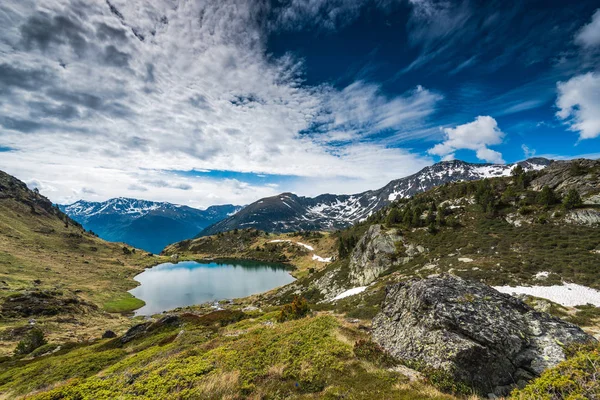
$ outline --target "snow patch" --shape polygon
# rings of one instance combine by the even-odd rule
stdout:
[[[277,240],[272,240],[268,242],[271,243],[277,243],[286,242],[291,243],[304,247],[309,250],[314,252],[314,248],[311,246],[300,242],[296,242],[289,240],[275,239]]]
[[[307,244],[300,242],[295,242],[291,240],[276,239],[274,240],[269,241],[269,243],[281,243],[283,242],[295,244],[304,247],[310,251],[314,251],[313,247]],[[332,257],[328,257],[326,258],[313,254],[312,256],[312,260],[315,260],[321,262],[330,262],[332,261]]]
[[[458,258],[458,261],[466,263],[470,263],[474,261],[473,259],[464,257],[462,258]]]
[[[494,289],[506,294],[524,294],[546,299],[562,305],[571,307],[581,305],[592,304],[596,306],[600,306],[600,291],[580,285],[571,283],[551,286],[519,286],[515,287],[507,286],[495,286]]]
[[[342,299],[351,296],[361,293],[368,288],[365,286],[361,286],[363,287],[358,287],[350,289],[339,294],[331,300],[333,301]]]

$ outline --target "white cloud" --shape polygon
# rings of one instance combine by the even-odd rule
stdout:
[[[522,148],[525,158],[530,158],[535,156],[536,152],[536,150],[534,149],[530,149],[526,144],[522,144],[521,148]]]
[[[246,203],[260,196],[272,194],[275,188],[253,185],[204,179],[182,179],[170,170],[223,170],[329,179],[348,178],[362,182],[363,189],[372,188],[371,179],[380,178],[381,154],[392,164],[422,165],[428,158],[376,144],[364,144],[372,134],[387,130],[394,135],[414,135],[435,109],[442,96],[420,87],[402,96],[386,97],[378,85],[360,80],[341,90],[326,86],[306,86],[302,79],[302,63],[288,54],[277,59],[265,52],[266,29],[261,18],[266,9],[258,3],[239,0],[197,2],[192,0],[147,0],[142,3],[123,0],[84,2],[73,0],[14,0],[0,3],[0,94],[0,145],[16,149],[2,154],[0,168],[23,179],[35,179],[52,184],[58,191],[47,194],[56,202],[79,196],[90,199],[141,194],[146,198],[207,206],[219,202]],[[354,15],[351,2],[337,2],[338,8],[316,0],[308,11],[298,11],[299,15],[328,12],[323,23],[339,21],[339,15]],[[157,180],[161,173],[171,187],[143,183]],[[395,177],[412,168],[406,166],[396,172]],[[295,20],[281,16],[281,24]]]
[[[428,150],[429,154],[445,157],[450,155],[454,157],[454,152],[461,149],[476,150],[476,156],[481,160],[496,163],[503,163],[502,154],[496,151],[489,149],[488,146],[501,144],[505,135],[499,128],[495,119],[489,116],[479,116],[472,122],[468,123],[451,128],[444,128],[445,137],[445,141],[436,145],[432,148]]]
[[[555,105],[559,108],[557,116],[568,124],[570,130],[579,132],[580,139],[590,139],[600,136],[600,75],[590,72],[585,74],[576,76],[565,82],[557,82],[558,97]]]
[[[597,9],[593,15],[591,22],[581,28],[581,29],[576,35],[575,39],[576,43],[580,45],[585,48],[591,48],[595,47],[600,46],[600,9]]]

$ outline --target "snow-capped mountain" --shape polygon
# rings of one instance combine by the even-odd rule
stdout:
[[[513,168],[518,164],[526,170],[538,170],[544,168],[553,161],[542,158],[533,158],[514,164],[475,164],[457,160],[441,162],[425,168],[413,175],[392,181],[382,188],[353,195],[341,195],[325,194],[313,198],[301,197],[291,193],[283,193],[279,195],[262,199],[245,207],[243,210],[204,229],[198,236],[204,236],[235,229],[254,228],[271,232],[286,232],[302,230],[332,230],[341,229],[361,220],[397,199],[409,197],[448,182],[475,180],[510,175]]]
[[[229,205],[212,206],[205,210],[200,210],[186,206],[173,204],[165,202],[156,202],[127,198],[116,198],[101,202],[91,202],[82,200],[69,205],[59,205],[60,209],[87,229],[93,231],[105,240],[121,242],[155,253],[159,252],[169,244],[192,237],[204,228],[236,213],[242,207]]]

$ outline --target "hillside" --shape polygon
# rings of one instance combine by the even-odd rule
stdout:
[[[293,267],[291,274],[297,278],[305,276],[311,271],[317,271],[322,269],[336,257],[337,250],[336,243],[336,237],[327,232],[295,232],[284,234],[271,234],[250,228],[242,230],[236,230],[215,235],[187,240],[167,246],[161,254],[170,256],[180,260],[209,259],[214,258],[237,259],[248,259],[269,262],[285,263]]]
[[[123,242],[135,247],[154,253],[159,253],[165,246],[194,236],[202,229],[234,214],[242,208],[238,206],[228,205],[212,206],[204,210],[163,202],[156,202],[125,198],[116,198],[101,202],[90,202],[82,200],[69,205],[59,205],[60,209],[88,230],[92,231],[104,240],[116,242]]]
[[[515,165],[520,165],[526,170],[541,170],[552,162],[542,158],[533,158],[516,164],[473,164],[457,160],[437,163],[407,177],[392,181],[381,189],[368,191],[353,195],[344,195],[324,194],[314,198],[297,196],[291,193],[283,193],[279,195],[261,199],[247,206],[243,210],[204,229],[198,236],[207,236],[236,229],[252,228],[268,232],[289,232],[305,230],[332,231],[345,228],[367,217],[397,199],[407,198],[448,182],[467,181],[496,177],[509,176]]]
[[[555,162],[543,171],[524,173],[516,177],[486,179],[481,181],[446,184],[410,199],[401,199],[349,229],[338,233],[340,258],[325,269],[304,280],[297,281],[285,289],[291,293],[302,289],[315,301],[331,298],[347,290],[377,282],[366,294],[383,287],[379,278],[392,281],[446,272],[496,285],[538,284],[547,285],[565,281],[600,289],[598,266],[600,259],[600,209],[598,205],[600,161],[576,160],[572,162]],[[562,203],[573,189],[580,194],[583,202],[575,207],[565,208]]]
[[[512,399],[549,398],[594,398],[600,391],[594,372],[598,366],[598,344],[575,325],[593,335],[600,336],[600,309],[592,305],[560,305],[564,299],[549,300],[529,296],[521,297],[525,302],[485,286],[532,285],[539,288],[564,287],[565,283],[600,289],[598,269],[600,258],[600,207],[600,161],[577,160],[570,162],[556,162],[541,171],[514,171],[514,175],[477,181],[448,183],[408,199],[398,199],[351,228],[331,233],[306,232],[275,235],[251,229],[240,230],[184,241],[167,247],[164,253],[179,259],[214,257],[249,257],[286,261],[295,266],[298,280],[280,289],[219,305],[218,311],[210,304],[187,307],[143,321],[112,339],[99,339],[32,359],[13,358],[0,364],[0,391],[12,397],[34,392],[33,398],[242,398],[303,398],[470,399],[485,398],[488,392],[459,380],[455,371],[429,365],[427,360],[397,358],[403,352],[391,321],[410,321],[400,326],[415,337],[435,337],[440,332],[458,332],[452,339],[475,346],[474,352],[450,361],[458,363],[479,357],[490,339],[499,347],[521,342],[512,359],[521,366],[519,388],[510,395]],[[454,357],[443,348],[448,341],[417,343],[419,354]],[[522,357],[535,357],[552,367],[539,375],[547,367],[529,367]],[[508,322],[494,321],[494,332],[487,332],[485,318],[492,312]],[[315,254],[333,259],[308,268],[306,263]],[[415,294],[402,298],[396,296],[411,285]],[[293,297],[299,295],[307,299],[310,312]],[[492,361],[483,364],[487,375],[497,364]],[[415,309],[402,314],[401,300]],[[497,389],[504,394],[515,388],[512,384]],[[449,309],[460,312],[460,321],[455,321]],[[488,380],[474,371],[483,388]],[[540,341],[540,331],[547,342],[531,346],[532,341]],[[462,289],[455,295],[447,281]],[[551,343],[553,350],[549,358],[543,352]]]
[[[129,324],[127,318],[106,311],[130,311],[140,306],[140,302],[126,292],[137,284],[131,278],[147,267],[158,263],[160,258],[152,257],[141,251],[124,253],[123,244],[106,242],[85,231],[81,226],[64,214],[47,199],[36,192],[29,190],[24,183],[0,171],[0,316],[1,355],[10,353],[26,332],[35,326],[43,328],[51,340],[61,342],[86,340],[110,328],[116,329]]]

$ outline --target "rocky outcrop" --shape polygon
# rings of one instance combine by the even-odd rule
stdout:
[[[544,173],[530,183],[533,190],[541,190],[544,186],[548,186],[563,196],[571,189],[576,189],[583,198],[597,193],[600,186],[600,179],[597,173],[600,169],[600,160],[577,159],[569,161],[556,161],[544,169]]]
[[[571,223],[592,226],[600,224],[600,210],[594,209],[577,209],[569,212],[565,217],[565,221]]]
[[[145,322],[132,326],[120,339],[121,343],[124,344],[145,336],[149,332],[151,332],[164,327],[175,327],[180,326],[182,322],[180,317],[176,315],[165,315],[158,320],[154,322]]]
[[[382,225],[371,225],[355,247],[351,255],[349,264],[350,272],[349,277],[351,285],[358,286],[364,286],[369,284],[379,277],[382,273],[396,262],[396,243],[402,240],[395,229],[384,231]]]
[[[522,385],[565,359],[563,346],[573,343],[582,343],[595,340],[576,326],[535,310],[516,298],[499,292],[484,284],[447,275],[420,280],[415,279],[393,285],[388,288],[382,311],[373,321],[373,339],[398,359],[420,361],[431,367],[447,370],[456,380],[465,382],[484,394],[506,395],[515,385]]]
[[[60,291],[54,290],[36,290],[32,291],[22,291],[7,297],[0,305],[0,317],[13,318],[37,316],[49,316],[61,314],[81,314],[97,310],[97,306],[93,304],[86,302],[74,295],[64,294]]]

